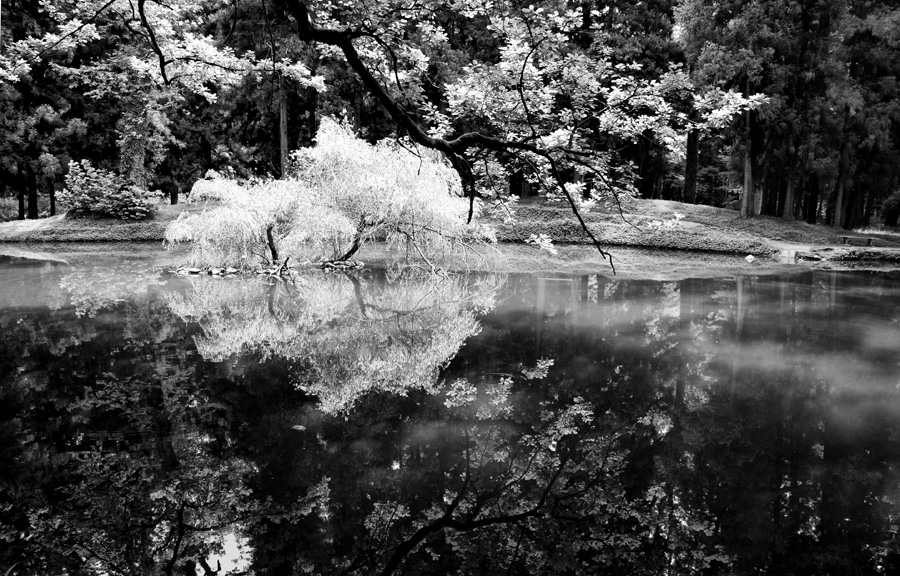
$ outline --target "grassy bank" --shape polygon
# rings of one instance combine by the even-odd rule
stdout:
[[[885,254],[895,252],[884,248],[900,248],[900,233],[871,230],[864,235],[873,239],[873,249],[849,249],[842,247],[842,236],[856,234],[828,227],[770,217],[743,219],[733,210],[658,200],[631,200],[619,207],[597,208],[584,212],[583,216],[590,230],[603,245],[609,247],[628,246],[747,255],[765,255],[788,249],[804,252],[833,249],[835,254],[819,253],[826,255],[821,259],[886,258]],[[0,242],[101,242],[162,241],[166,226],[183,212],[201,212],[204,205],[183,204],[175,206],[164,205],[147,221],[131,222],[109,219],[77,218],[58,216],[37,220],[14,221],[0,224]],[[530,199],[521,203],[513,212],[511,223],[498,217],[493,221],[501,242],[522,242],[532,234],[546,234],[559,244],[589,244],[590,240],[566,204]]]
[[[163,241],[165,228],[183,212],[202,212],[202,206],[198,205],[182,204],[174,206],[162,204],[152,217],[144,221],[126,221],[109,218],[74,218],[64,214],[35,220],[19,220],[0,223],[0,242],[121,242],[144,241]]]
[[[734,210],[659,200],[631,200],[618,207],[586,211],[583,215],[588,227],[602,244],[610,246],[630,246],[763,255],[788,245],[796,245],[800,248],[818,246],[841,246],[843,236],[860,234],[825,226],[765,216],[743,220]],[[546,233],[559,243],[583,243],[591,241],[573,217],[569,207],[561,203],[550,203],[533,200],[518,207],[514,214],[515,222],[497,224],[500,239],[506,241],[522,240],[533,234]],[[867,231],[865,236],[873,238],[873,246],[900,248],[900,232]]]

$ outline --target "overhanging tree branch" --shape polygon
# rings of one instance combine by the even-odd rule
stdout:
[[[543,158],[551,164],[555,182],[567,199],[578,221],[602,256],[612,264],[611,256],[604,250],[579,213],[574,201],[566,190],[552,149],[541,147],[533,143],[537,138],[536,134],[523,141],[497,138],[477,132],[467,132],[451,140],[430,136],[408,112],[389,94],[362,59],[353,42],[355,38],[374,35],[370,30],[357,30],[347,27],[340,28],[319,26],[314,20],[305,1],[301,0],[278,0],[295,21],[299,39],[308,43],[319,43],[339,48],[346,62],[362,83],[365,88],[382,106],[399,129],[417,144],[442,152],[460,176],[470,202],[468,221],[472,220],[476,193],[474,176],[468,156],[473,148],[499,153],[514,151],[530,152]]]
[[[147,32],[148,38],[152,49],[158,60],[161,76],[165,85],[169,85],[171,81],[168,76],[166,71],[166,67],[168,63],[157,40],[155,32],[153,28],[150,24],[146,16],[145,9],[146,0],[138,0],[137,7],[141,23]]]

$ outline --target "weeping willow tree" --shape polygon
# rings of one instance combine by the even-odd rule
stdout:
[[[372,145],[356,137],[349,128],[330,118],[324,118],[317,134],[316,146],[292,154],[293,170],[288,179],[242,183],[216,176],[196,183],[188,200],[192,202],[208,201],[208,208],[199,214],[183,215],[166,230],[166,241],[171,246],[184,242],[191,242],[193,263],[209,265],[250,265],[261,261],[270,263],[313,250],[321,251],[323,257],[343,261],[352,258],[367,241],[374,240],[410,247],[423,258],[442,250],[494,241],[493,231],[481,224],[468,224],[469,201],[464,198],[458,175],[435,151],[409,149],[395,141],[385,141]]]
[[[492,309],[500,279],[491,277],[473,281],[457,278],[449,279],[427,274],[399,278],[389,283],[364,282],[351,275],[322,274],[301,277],[294,283],[269,283],[253,278],[238,278],[226,283],[200,277],[187,295],[169,294],[169,309],[187,321],[197,322],[203,331],[194,339],[199,353],[207,360],[220,361],[239,356],[254,356],[263,360],[275,356],[293,360],[295,386],[319,397],[322,410],[333,413],[345,410],[364,394],[374,391],[404,394],[411,389],[430,389],[436,385],[438,369],[455,356],[466,339],[479,331],[478,315]]]

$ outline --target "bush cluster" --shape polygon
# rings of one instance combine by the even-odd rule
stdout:
[[[14,220],[18,218],[18,199],[14,197],[5,197],[0,199],[0,222],[4,222]]]
[[[885,200],[882,206],[882,212],[885,225],[891,227],[897,226],[900,219],[900,191],[894,193]]]
[[[87,159],[79,162],[71,161],[69,165],[69,171],[66,177],[66,188],[60,192],[58,199],[76,213],[109,216],[120,219],[141,220],[150,216],[158,204],[157,194],[128,183],[112,172],[94,167]]]

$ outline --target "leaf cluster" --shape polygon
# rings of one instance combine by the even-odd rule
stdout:
[[[113,172],[94,167],[89,160],[70,161],[68,173],[66,177],[66,187],[59,195],[59,200],[70,207],[76,214],[99,216],[106,216],[126,220],[142,220],[148,218],[153,212],[158,204],[157,194],[126,182]]]
[[[412,246],[422,257],[454,246],[494,240],[491,230],[483,225],[466,225],[468,203],[462,196],[458,176],[442,159],[430,152],[415,152],[395,142],[386,141],[373,145],[356,137],[349,127],[329,118],[323,118],[317,136],[317,146],[293,153],[293,175],[287,180],[254,180],[242,183],[215,175],[212,179],[197,181],[190,197],[191,202],[206,201],[208,207],[203,213],[180,217],[167,229],[166,240],[171,245],[189,241],[193,247],[192,260],[198,264],[247,266],[271,258],[301,257],[310,248],[320,251],[332,250],[332,257],[339,258],[351,244],[357,248],[368,241],[383,240],[394,245]]]

